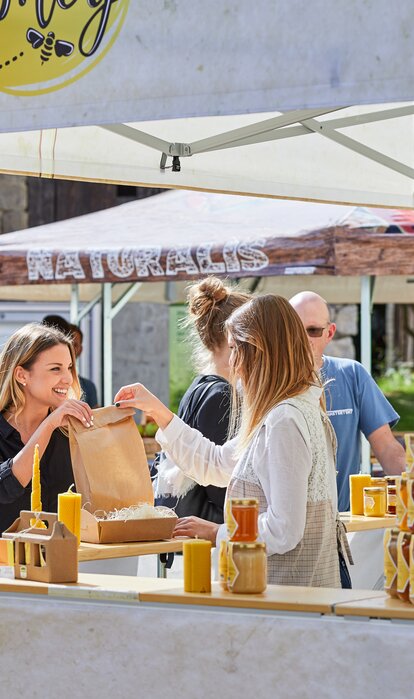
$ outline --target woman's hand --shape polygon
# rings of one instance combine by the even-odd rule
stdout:
[[[214,547],[216,543],[217,532],[220,525],[200,518],[195,516],[189,516],[187,517],[179,518],[177,522],[173,533],[173,537],[185,537],[205,539],[211,541]]]
[[[54,429],[67,426],[68,422],[68,416],[72,416],[79,420],[85,427],[90,427],[93,423],[93,416],[92,411],[89,405],[83,401],[72,399],[68,399],[57,408],[50,413],[46,420],[52,427]]]
[[[164,429],[169,423],[173,417],[173,414],[162,402],[140,383],[136,383],[122,387],[117,393],[114,398],[115,405],[120,408],[133,407],[139,409],[148,414],[152,417],[161,429]]]

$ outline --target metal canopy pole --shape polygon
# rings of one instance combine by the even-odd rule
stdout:
[[[78,312],[78,323],[87,315],[91,312],[96,305],[97,303],[101,301],[101,291],[98,291],[100,292],[80,310]]]
[[[104,283],[102,286],[102,305],[101,309],[102,315],[102,379],[103,383],[102,387],[103,405],[111,405],[113,396],[112,385],[112,320],[111,316],[112,304],[112,283]]]
[[[112,371],[112,356],[113,358],[112,345],[113,336],[112,329],[112,320],[119,312],[142,285],[142,282],[133,282],[114,305],[112,305],[112,283],[102,283],[102,384],[103,405],[110,405],[113,400]]]
[[[79,284],[72,284],[71,287],[70,310],[70,322],[73,324],[78,324],[79,320]]]
[[[319,121],[315,118],[346,108],[340,107],[316,109],[294,110],[263,121],[189,143],[169,142],[125,124],[102,125],[101,128],[151,148],[162,153],[160,168],[165,168],[167,156],[189,157],[193,155],[276,140],[318,133],[355,152],[411,179],[414,179],[414,169],[338,131],[340,129],[414,115],[414,105],[409,105],[332,119],[325,121]]]
[[[372,366],[372,325],[371,320],[373,295],[375,283],[375,276],[363,276],[361,279],[361,300],[360,323],[361,353],[361,363],[370,374]],[[369,443],[363,435],[361,435],[361,469],[362,473],[371,473],[370,451],[370,447]]]

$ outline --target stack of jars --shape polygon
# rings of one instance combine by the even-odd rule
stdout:
[[[353,474],[349,476],[350,492],[350,510],[352,515],[362,515],[370,517],[382,517],[396,514],[396,480],[393,476],[381,478],[376,477],[372,477],[368,474]]]
[[[256,594],[261,593],[265,590],[267,583],[267,558],[265,544],[257,540],[258,536],[258,524],[259,504],[256,498],[228,498],[226,502],[226,513],[227,539],[220,541],[219,562],[219,577],[222,588],[234,593],[245,594]]]
[[[414,434],[405,434],[407,471],[403,472],[400,477],[396,477],[396,523],[398,528],[387,529],[384,534],[384,573],[385,579],[384,588],[390,596],[414,603],[414,472],[414,459],[413,454]]]

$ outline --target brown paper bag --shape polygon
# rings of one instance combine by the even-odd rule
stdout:
[[[88,429],[79,420],[69,417],[69,437],[71,457],[77,492],[82,493],[82,502],[92,514],[97,510],[108,511],[142,503],[154,504],[152,485],[143,442],[132,416],[135,412],[134,408],[126,409],[119,409],[113,406],[93,410],[94,424]]]

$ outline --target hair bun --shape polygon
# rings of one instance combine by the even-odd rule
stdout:
[[[211,312],[216,305],[228,298],[229,291],[220,279],[216,277],[210,277],[194,284],[190,289],[189,294],[189,309],[191,314],[198,317],[202,316]]]

